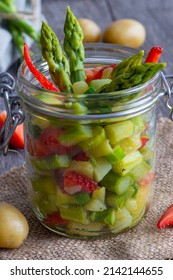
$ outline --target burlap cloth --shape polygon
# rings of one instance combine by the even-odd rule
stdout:
[[[13,169],[6,174],[0,177],[0,199],[13,204],[23,212],[29,222],[30,230],[29,234],[23,245],[17,249],[0,249],[0,260],[9,260],[16,259],[21,260],[32,259],[45,260],[49,259],[74,260],[90,260],[94,259],[101,260],[114,260],[118,259],[123,260],[130,260],[134,259],[139,260],[145,259],[152,260],[159,260],[169,258],[173,258],[173,227],[158,230],[156,226],[158,220],[161,215],[169,205],[173,204],[173,124],[170,120],[161,118],[157,126],[157,138],[156,147],[157,151],[156,162],[156,177],[154,203],[147,216],[141,223],[131,230],[124,232],[114,237],[103,239],[85,240],[73,239],[59,236],[51,232],[42,226],[35,217],[31,209],[27,199],[27,180],[26,171],[24,166]]]

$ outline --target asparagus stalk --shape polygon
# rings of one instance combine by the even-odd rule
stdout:
[[[23,57],[23,48],[25,40],[24,36],[23,35],[19,30],[15,28],[13,24],[9,24],[10,31],[12,35],[13,39],[13,41],[21,56]]]
[[[144,51],[142,49],[141,51],[134,55],[125,59],[121,62],[115,67],[114,68],[112,74],[112,79],[114,79],[118,76],[126,72],[129,68],[134,66],[139,65],[143,62],[142,61],[144,55]]]
[[[21,54],[21,46],[22,42],[23,34],[24,33],[30,37],[39,45],[40,37],[39,32],[38,32],[28,23],[24,20],[19,18],[17,14],[16,6],[15,5],[14,0],[1,0],[0,3],[0,12],[5,13],[11,13],[15,15],[15,19],[10,19],[6,20],[6,22],[8,25],[12,35],[14,43],[20,52]],[[18,40],[17,37],[17,33],[20,38]],[[13,29],[12,27],[13,25]]]
[[[70,67],[71,75],[71,79],[72,83],[83,80],[85,80],[84,63],[83,65],[84,59],[84,49],[82,41],[83,41],[83,32],[81,28],[77,19],[71,11],[68,5],[67,9],[66,20],[65,19],[64,30],[65,35],[64,42],[64,49],[66,53],[69,58]]]
[[[144,83],[151,79],[155,74],[163,69],[166,65],[166,63],[142,63],[144,64],[134,66],[130,68],[124,73],[118,76],[110,83],[102,87],[98,92],[111,92],[126,89],[131,88],[133,87]]]
[[[62,48],[58,39],[53,30],[43,21],[42,23],[41,32],[41,37],[40,39],[42,54],[44,58],[47,62],[49,67],[50,74],[55,84],[58,85],[59,89],[63,92],[71,92],[71,86],[70,75],[69,64],[67,59],[63,52]]]

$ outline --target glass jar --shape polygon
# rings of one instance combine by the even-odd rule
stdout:
[[[82,95],[75,97],[71,94],[50,92],[40,87],[35,79],[24,62],[18,71],[17,92],[22,99],[25,112],[25,150],[26,166],[30,181],[30,186],[28,190],[30,202],[37,217],[42,224],[49,229],[61,235],[80,238],[104,237],[116,234],[122,231],[133,227],[139,223],[147,212],[151,205],[153,197],[154,173],[156,114],[156,105],[162,85],[160,72],[146,83],[126,90],[108,93]],[[85,49],[85,68],[92,68],[100,66],[116,64],[125,58],[136,53],[136,50],[120,46],[105,44],[86,44]],[[37,68],[50,79],[47,63],[37,56],[32,59]]]

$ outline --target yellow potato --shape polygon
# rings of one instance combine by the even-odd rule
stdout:
[[[0,248],[18,248],[23,243],[27,236],[29,231],[29,228],[28,223],[24,215],[14,206],[5,202],[0,202]]]
[[[138,21],[133,19],[121,19],[111,23],[105,30],[103,34],[103,42],[110,43],[119,44],[125,46],[136,48],[140,47],[144,42],[146,38],[146,31],[144,25]]]
[[[83,31],[84,37],[83,42],[86,43],[91,43],[98,42],[100,40],[101,32],[101,31],[98,25],[93,21],[89,19],[83,18],[79,18],[81,19],[78,19],[80,25]]]

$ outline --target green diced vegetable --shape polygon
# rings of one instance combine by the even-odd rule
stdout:
[[[94,168],[93,173],[94,171],[94,180],[98,182],[100,182],[107,173],[111,170],[112,166],[109,161],[104,158],[98,158],[96,159],[95,160],[95,166],[93,166]]]
[[[87,193],[82,193],[80,192],[75,194],[76,203],[81,206],[82,206],[89,202],[91,199],[90,195]]]
[[[125,154],[124,150],[118,145],[114,147],[112,152],[107,155],[106,157],[111,164],[114,164],[120,160],[124,158]]]
[[[116,218],[115,217],[115,210],[111,208],[109,209],[107,209],[101,212],[92,212],[90,218],[92,221],[97,222],[104,222],[110,225],[114,225],[115,223]]]
[[[59,169],[57,168],[68,167],[70,164],[71,160],[69,156],[67,155],[54,155],[49,157],[41,159],[37,158],[31,158],[32,163],[34,167],[40,170],[46,170],[44,171]]]
[[[51,176],[41,176],[34,178],[30,181],[32,181],[32,186],[34,190],[34,191],[39,192],[43,192],[49,194],[53,194],[57,191],[56,190],[57,187],[55,182]]]
[[[60,207],[60,214],[63,219],[65,219],[78,222],[84,224],[88,223],[87,222],[87,214],[86,210],[82,207],[78,206],[69,206],[67,207]]]
[[[132,174],[136,182],[138,182],[144,178],[149,172],[151,170],[151,166],[145,162],[143,161],[130,171],[130,174]]]
[[[65,128],[63,133],[64,134],[60,135],[59,140],[63,145],[68,146],[72,146],[84,141],[89,138],[92,137],[93,133],[92,129],[90,127],[83,125],[77,125],[79,126]]]
[[[131,171],[134,167],[141,163],[142,159],[142,156],[140,152],[138,151],[135,151],[128,153],[125,157],[116,164],[115,163],[112,167],[115,172],[121,175],[125,175]]]
[[[128,137],[132,136],[134,128],[134,126],[132,122],[130,121],[123,121],[118,123],[107,125],[105,128],[106,134],[108,138],[109,139],[111,144],[113,145],[117,143],[123,139],[127,137]]]

